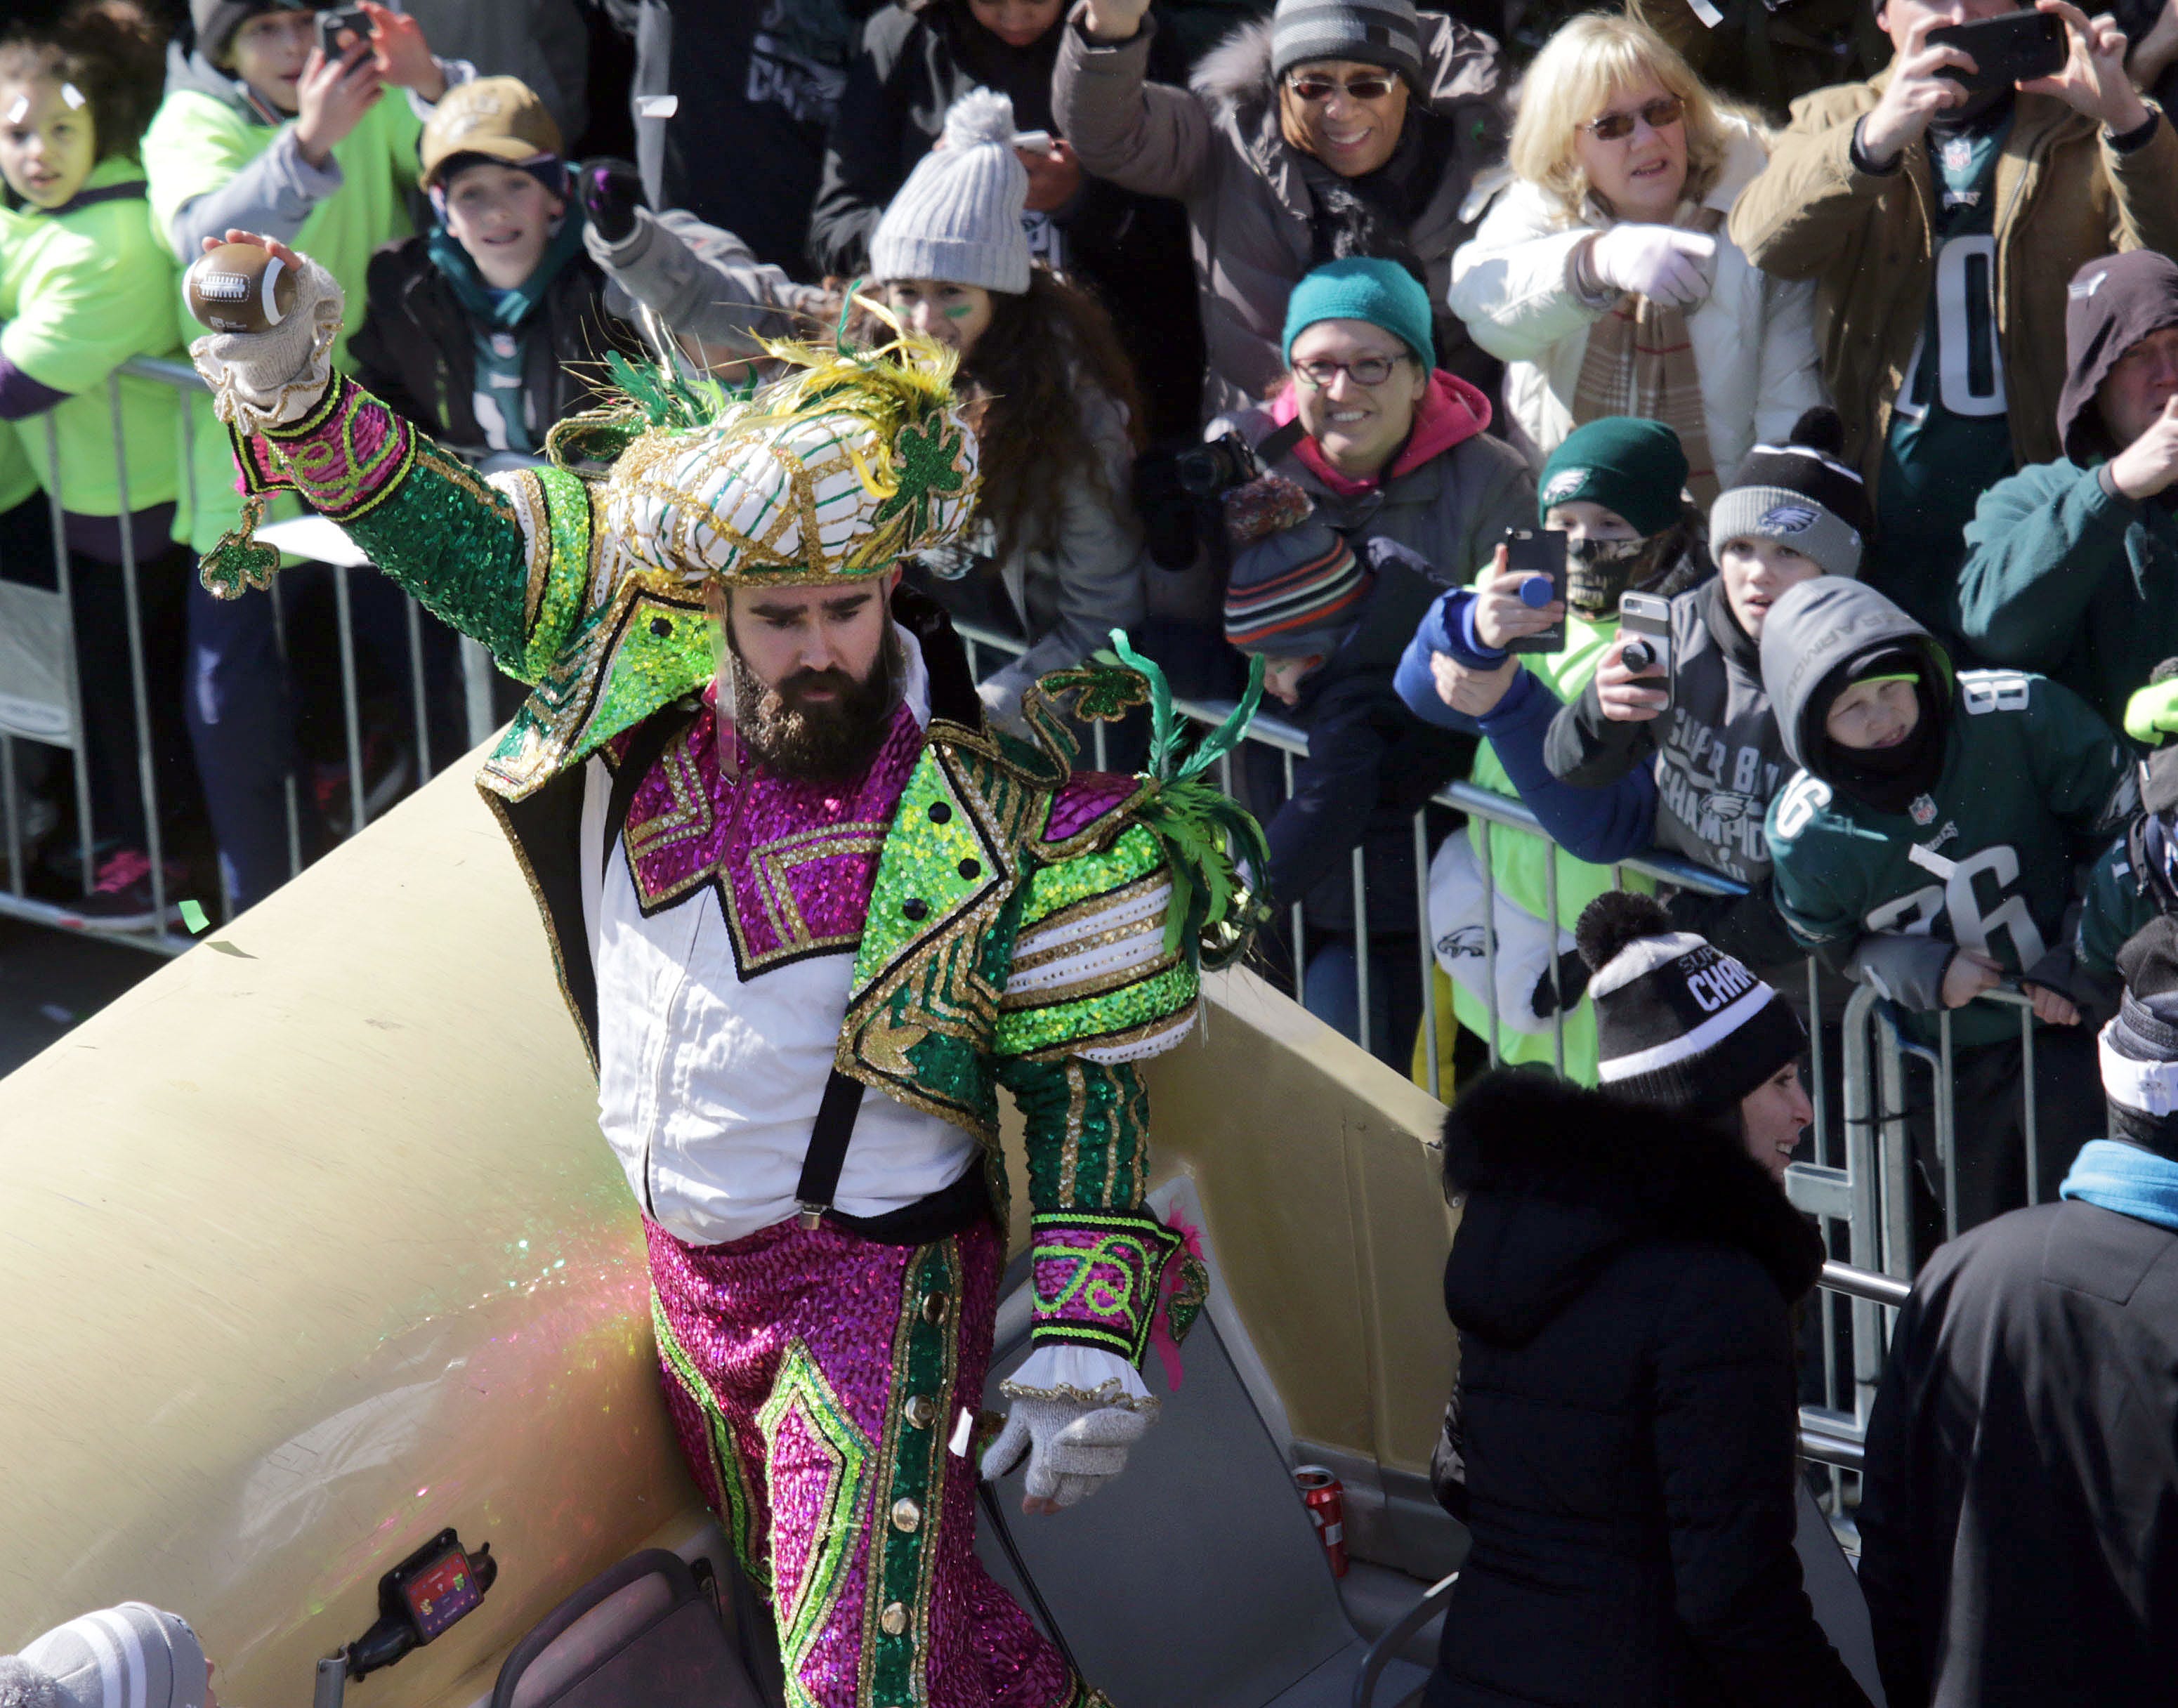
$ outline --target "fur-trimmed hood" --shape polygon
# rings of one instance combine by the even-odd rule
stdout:
[[[1272,24],[1267,19],[1239,25],[1201,59],[1190,79],[1190,87],[1222,118],[1236,123],[1245,134],[1262,123],[1267,114],[1275,124],[1275,80],[1271,71]],[[1422,59],[1428,86],[1422,97],[1432,108],[1449,117],[1462,103],[1498,96],[1501,61],[1496,41],[1448,17],[1424,11],[1420,15],[1424,31]]]
[[[1586,1289],[1606,1262],[1628,1245],[1662,1240],[1727,1247],[1753,1256],[1790,1303],[1814,1286],[1825,1256],[1819,1234],[1743,1147],[1732,1127],[1571,1086],[1535,1071],[1496,1071],[1478,1081],[1447,1114],[1443,1128],[1447,1190],[1466,1199],[1445,1279],[1447,1307],[1459,1328],[1504,1345],[1524,1344]]]

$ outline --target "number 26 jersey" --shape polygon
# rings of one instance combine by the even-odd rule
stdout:
[[[2129,755],[2100,717],[2074,693],[2040,676],[2011,671],[1969,671],[1958,673],[1945,761],[1935,785],[1901,813],[1884,813],[1802,769],[1774,801],[1767,821],[1777,905],[1793,934],[1811,948],[1847,951],[1863,932],[1930,935],[1987,955],[2016,977],[2060,944],[2082,838],[2105,834],[2132,810],[2137,789]],[[2017,1036],[2018,1020],[2010,1010],[1984,1003],[1954,1015],[1955,1041],[1969,1046]]]

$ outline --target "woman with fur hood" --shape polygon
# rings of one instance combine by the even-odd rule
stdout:
[[[1758,123],[1721,107],[1674,49],[1644,25],[1617,14],[1588,14],[1559,29],[1530,69],[1508,152],[1513,178],[1453,260],[1450,303],[1478,346],[1506,361],[1508,435],[1538,467],[1577,424],[1612,415],[1659,419],[1673,427],[1688,456],[1690,493],[1705,511],[1754,444],[1781,442],[1803,411],[1822,402],[1810,284],[1772,278],[1755,268],[1723,230],[1734,197],[1768,162],[1767,135]]]
[[[1493,1073],[1464,1094],[1445,1121],[1446,1185],[1462,1215],[1444,1278],[1447,1306],[1459,1333],[1460,1376],[1437,1465],[1441,1496],[1471,1530],[1473,1546],[1448,1608],[1426,1708],[1503,1708],[1512,1703],[1831,1707],[1868,1701],[1815,1618],[1795,1552],[1797,1403],[1790,1311],[1818,1279],[1821,1240],[1781,1190],[1785,1164],[1813,1112],[1797,1077],[1803,1031],[1776,991],[1699,937],[1676,931],[1653,898],[1613,892],[1590,904],[1577,929],[1596,1011],[1602,1089],[1587,1092],[1532,1071]]]
[[[1066,24],[1053,77],[1053,115],[1087,171],[1130,190],[1183,201],[1190,223],[1208,364],[1204,392],[1206,419],[1249,407],[1283,379],[1282,335],[1289,293],[1307,272],[1327,261],[1405,246],[1426,268],[1431,302],[1444,303],[1453,252],[1472,228],[1466,205],[1475,173],[1500,151],[1503,133],[1497,43],[1444,15],[1416,12],[1410,0],[1280,0],[1271,20],[1245,25],[1202,60],[1187,89],[1145,80],[1156,22],[1146,0],[1085,0]],[[1441,364],[1458,373],[1477,364],[1458,320],[1440,312],[1435,340]]]

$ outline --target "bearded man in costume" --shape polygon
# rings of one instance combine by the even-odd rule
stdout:
[[[1255,906],[1236,885],[1224,839],[1255,828],[1198,775],[1245,719],[1190,751],[1159,690],[1157,777],[1080,774],[1053,694],[1070,695],[1075,716],[1114,715],[1150,698],[1143,676],[1093,665],[1051,680],[1026,702],[1034,743],[988,731],[963,650],[940,614],[896,590],[899,559],[956,536],[972,509],[976,444],[949,405],[950,357],[908,337],[870,352],[774,346],[789,375],[745,398],[619,366],[627,404],[556,429],[550,467],[480,479],[327,365],[342,298],[321,268],[270,244],[298,277],[297,305],[271,331],[200,338],[192,352],[232,432],[249,508],[287,489],[342,525],[373,562],[534,688],[479,779],[539,900],[565,992],[599,1079],[600,1121],[643,1209],[668,1402],[688,1461],[775,1615],[791,1703],[1040,1708],[1101,1702],[975,1561],[971,1436],[991,1349],[1008,1190],[997,1138],[999,1087],[1026,1117],[1035,1298],[1032,1353],[1004,1389],[1013,1406],[986,1470],[1027,1456],[1030,1509],[1066,1506],[1118,1470],[1156,1410],[1137,1371],[1158,1313],[1176,1338],[1201,1306],[1207,1277],[1145,1206],[1146,1102],[1134,1063],[1174,1045],[1195,1021],[1202,946],[1237,950]],[[206,587],[232,597],[268,583],[278,560],[244,527],[205,559]]]

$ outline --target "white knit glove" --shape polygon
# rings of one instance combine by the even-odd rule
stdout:
[[[1710,292],[1717,244],[1714,237],[1666,226],[1622,222],[1601,233],[1590,246],[1586,268],[1595,278],[1619,291],[1635,293],[1668,306],[1688,308],[1703,302]]]
[[[1041,1348],[1000,1390],[1011,1403],[1004,1427],[981,1459],[982,1475],[990,1481],[1009,1473],[1026,1453],[1026,1494],[1070,1508],[1125,1468],[1127,1449],[1147,1433],[1159,1404],[1117,1355],[1086,1347]],[[1115,1372],[1092,1387],[1085,1384],[1108,1368]]]
[[[196,369],[214,392],[216,412],[221,420],[249,435],[300,419],[321,399],[331,378],[330,350],[341,329],[344,298],[341,287],[320,265],[303,255],[293,306],[278,326],[263,333],[211,333],[191,342],[189,352]]]

